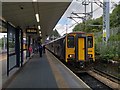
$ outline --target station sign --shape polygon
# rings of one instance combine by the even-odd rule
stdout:
[[[35,28],[27,28],[26,30],[26,34],[37,34],[37,29]]]

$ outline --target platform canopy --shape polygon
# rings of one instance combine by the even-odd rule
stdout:
[[[38,25],[40,25],[41,29],[40,29],[42,33],[42,37],[44,41],[48,35],[49,36],[55,26],[59,20],[66,10],[70,4],[72,2],[68,1],[70,2],[2,2],[2,17],[7,21],[12,23],[13,25],[18,26],[19,26],[24,30],[28,27],[34,27],[38,28]],[[35,14],[39,13],[37,14],[39,14],[40,21],[38,22],[37,22]],[[39,32],[37,35],[33,35],[35,36],[39,36]]]

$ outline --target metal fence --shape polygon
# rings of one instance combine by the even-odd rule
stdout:
[[[120,27],[118,27],[110,29],[110,36],[115,35],[119,33],[120,33]],[[101,31],[99,32],[94,33],[96,38],[102,35],[103,32]]]
[[[97,42],[96,45],[96,51],[97,49],[100,53],[101,54],[110,52],[109,53],[115,54],[113,55],[118,55],[119,57],[120,51],[120,40],[115,40],[117,41],[113,40],[112,41],[110,40],[108,41],[107,41],[106,45],[102,42]],[[115,27],[117,28],[110,29],[110,36],[114,36],[112,35],[117,36],[118,33],[120,33],[120,27]],[[96,39],[100,37],[101,35],[102,37],[102,32],[97,32],[96,34],[95,32],[95,37]]]
[[[113,35],[117,35],[115,34],[120,33],[120,27],[118,27],[110,29],[110,36]]]

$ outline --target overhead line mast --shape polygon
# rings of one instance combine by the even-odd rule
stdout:
[[[103,41],[106,42],[108,41],[110,35],[109,32],[110,27],[109,22],[110,22],[109,17],[109,0],[104,0],[103,3]]]
[[[102,2],[99,0],[93,0],[93,2],[91,1],[87,0],[83,0],[82,3],[83,6],[84,4],[85,8],[85,12],[83,13],[76,13],[72,12],[71,14],[78,16],[76,17],[67,17],[75,21],[76,22],[73,18],[78,18],[82,19],[84,24],[85,24],[85,22],[87,18],[87,16],[91,16],[92,17],[93,16],[93,12],[97,10],[98,8],[94,10],[93,9],[93,3],[94,3],[100,7],[103,8],[103,26],[102,24],[103,28],[103,42],[107,42],[109,38],[110,34],[109,31],[110,27],[109,22],[110,24],[109,14],[109,10],[110,12],[109,7],[109,2],[111,1],[107,0],[103,0],[103,2]],[[89,5],[90,1],[91,3],[91,12],[87,12],[87,8],[86,10],[87,5]],[[80,17],[79,14],[84,14],[85,16],[84,17]],[[97,24],[96,26],[98,26]]]

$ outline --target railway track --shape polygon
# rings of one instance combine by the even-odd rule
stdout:
[[[76,73],[77,76],[81,79],[89,86],[94,90],[100,89],[109,90],[113,90],[113,89],[101,82],[92,76],[87,72],[83,72],[81,73]]]
[[[103,88],[104,86],[109,87],[107,90],[111,89],[109,90],[115,89],[116,90],[120,90],[119,85],[120,87],[120,82],[119,78],[116,77],[108,74],[97,69],[93,68],[87,69],[89,68],[85,69],[75,68],[74,66],[74,68],[68,65],[67,66],[70,70],[71,68],[71,72],[72,71],[79,76],[78,74],[86,73],[90,75],[89,76],[93,77],[93,78],[102,83],[104,84],[100,84],[101,86],[104,85]],[[93,80],[92,80],[93,82],[95,81]],[[99,82],[98,85],[99,87]]]
[[[115,83],[110,80],[109,79],[108,77],[107,80],[105,76],[98,73],[96,69],[96,73],[94,69],[94,72],[93,69],[87,70],[89,69],[81,69],[74,67],[74,68],[71,66],[67,64],[68,65],[64,64],[73,72],[81,79],[89,86],[94,90],[100,89],[107,90],[115,90],[113,89],[118,90],[119,90],[118,87],[119,84],[116,82]],[[107,74],[106,75],[107,77]]]
[[[116,89],[117,90],[119,84],[115,84],[118,82],[115,83],[109,80],[108,78],[106,79],[107,78],[95,72],[91,69],[92,70],[85,69],[81,69],[81,70],[77,68],[72,68],[72,67],[67,65],[68,68],[72,71],[81,79],[89,86],[94,90],[99,89],[109,90],[113,90]]]
[[[110,79],[109,81],[108,75],[109,77],[111,76],[106,74],[102,72],[100,72],[97,70],[93,68],[88,69],[90,70],[86,69],[81,69],[76,67],[72,67],[72,65],[71,64],[67,64],[63,62],[62,63],[64,64],[74,73],[81,79],[89,86],[94,90],[102,89],[105,90],[120,90],[118,86],[119,86],[118,82],[113,83],[115,82],[114,81]],[[52,53],[55,57],[59,59],[54,53]],[[118,80],[116,78],[113,79]],[[107,76],[107,80],[106,78]]]
[[[114,76],[110,74],[104,72],[96,68],[95,67],[92,71],[99,74],[100,75],[107,78],[116,83],[120,84],[120,78]]]
[[[71,72],[72,71],[89,86],[94,90],[98,89],[111,90],[115,90],[113,89],[118,90],[120,90],[119,88],[120,84],[118,83],[118,79],[115,77],[111,77],[113,76],[109,75],[106,73],[99,72],[99,71],[94,69],[94,68],[87,69],[83,69],[75,68],[74,66],[74,68],[68,65],[67,66],[70,70],[71,68]]]
[[[89,68],[83,69],[75,67],[73,67],[70,65],[63,63],[72,71],[81,79],[89,86],[94,90],[98,89],[111,90],[120,90],[119,87],[118,79],[117,78],[113,76],[112,78],[112,76],[107,74],[108,73],[99,72],[99,70],[92,68],[94,67],[87,69]]]

